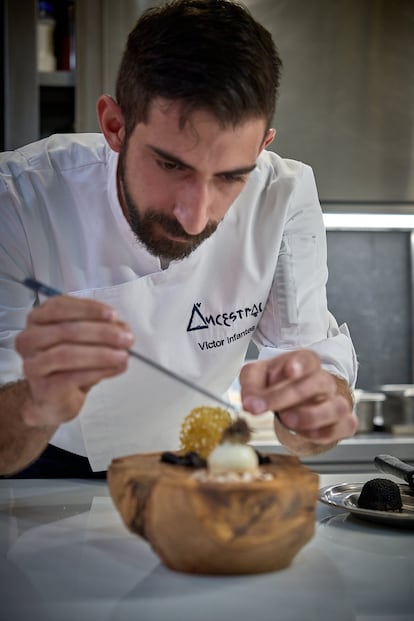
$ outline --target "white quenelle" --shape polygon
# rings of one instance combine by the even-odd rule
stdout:
[[[247,444],[251,435],[250,430],[246,422],[242,419],[238,419],[223,432],[221,443],[213,449],[207,460],[209,473],[213,475],[232,473],[254,473],[257,471],[259,464],[258,456],[255,450]]]
[[[210,473],[214,475],[234,472],[239,473],[248,472],[252,473],[256,472],[259,464],[258,457],[253,448],[245,444],[234,443],[228,442],[224,442],[216,447],[209,456],[208,461],[208,468]]]

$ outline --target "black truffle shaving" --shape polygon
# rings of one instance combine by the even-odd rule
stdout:
[[[160,458],[162,462],[186,467],[195,468],[206,468],[207,464],[206,460],[202,458],[199,454],[193,451],[188,452],[182,455],[172,452],[167,451],[162,453],[161,458]]]
[[[403,508],[400,490],[399,486],[391,480],[382,478],[377,478],[369,481],[364,484],[357,502],[358,506],[365,509],[386,511],[401,512]]]
[[[221,443],[227,442],[231,443],[242,444],[246,444],[250,441],[251,437],[252,430],[251,429],[245,420],[241,418],[238,418],[223,431],[221,439]]]

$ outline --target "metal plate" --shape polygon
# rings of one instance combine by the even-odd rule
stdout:
[[[414,528],[414,491],[408,485],[402,484],[399,485],[403,506],[402,512],[393,512],[374,510],[370,510],[358,507],[357,502],[364,483],[342,483],[336,485],[324,487],[320,489],[319,500],[325,504],[337,509],[345,509],[358,518],[391,526],[396,526]]]

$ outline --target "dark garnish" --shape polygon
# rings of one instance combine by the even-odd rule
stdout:
[[[375,478],[365,483],[362,489],[359,497],[357,503],[360,508],[375,510],[402,512],[402,500],[399,486],[391,480],[383,478]]]
[[[206,468],[207,466],[207,460],[201,457],[198,453],[194,451],[190,451],[185,454],[185,457],[188,463],[189,468],[190,467],[199,468]]]
[[[165,463],[187,467],[194,468],[205,468],[207,464],[206,460],[202,458],[199,454],[193,451],[188,452],[182,455],[168,451],[166,451],[161,454],[161,461]]]
[[[221,439],[221,443],[227,442],[231,443],[242,444],[247,444],[251,438],[251,430],[249,426],[245,420],[241,418],[238,418],[223,431]]]

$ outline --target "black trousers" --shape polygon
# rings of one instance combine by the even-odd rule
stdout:
[[[22,471],[16,474],[1,478],[71,478],[94,479],[106,479],[106,471],[98,472],[93,472],[90,466],[89,461],[86,457],[77,455],[49,444],[45,450],[36,461]]]

